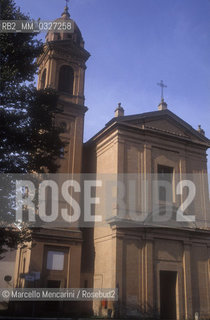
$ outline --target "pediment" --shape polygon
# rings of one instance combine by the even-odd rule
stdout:
[[[146,121],[142,124],[139,124],[142,128],[147,129],[155,130],[158,132],[162,132],[166,134],[169,134],[177,136],[194,140],[198,140],[196,136],[191,133],[190,131],[178,124],[168,119],[161,119],[157,120],[154,120]]]
[[[185,129],[181,127],[176,125],[176,124],[169,120],[163,119],[159,119],[161,120],[145,121],[144,126],[146,128],[150,129],[154,129],[168,133],[181,136],[190,138],[190,133]]]
[[[200,143],[210,144],[210,140],[196,130],[183,120],[167,109],[163,111],[152,112],[133,116],[128,116],[122,117],[120,121],[124,122],[127,124],[141,128],[141,129],[157,131],[157,132],[175,136],[188,139],[189,140]]]

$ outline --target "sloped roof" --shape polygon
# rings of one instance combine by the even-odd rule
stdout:
[[[137,125],[144,124],[149,121],[160,120],[167,120],[171,121],[176,124],[186,132],[190,133],[196,140],[207,147],[210,147],[210,140],[202,134],[196,130],[190,125],[168,109],[165,110],[155,111],[132,115],[116,117],[112,118],[108,123],[106,123],[105,127],[101,130],[86,143],[91,143],[100,135],[106,132],[107,130],[115,125],[119,124],[133,127]],[[163,129],[151,127],[145,127],[145,129],[162,133],[173,135],[173,134],[178,137],[187,138],[185,135],[178,134],[175,132],[169,132]]]

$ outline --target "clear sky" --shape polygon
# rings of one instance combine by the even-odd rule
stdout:
[[[160,100],[160,88],[156,84],[162,79],[168,86],[164,94],[169,109],[197,129],[199,123],[205,131],[207,136],[210,137],[210,44],[209,38],[210,30],[210,0],[70,0],[70,8],[71,18],[75,20],[81,30],[85,43],[85,48],[92,54],[87,64],[85,93],[87,105],[89,109],[86,115],[85,126],[85,141],[104,126],[104,124],[112,118],[118,102],[122,103],[126,115],[156,110]],[[65,5],[65,0],[16,0],[22,11],[29,14],[33,19],[52,20],[60,16]]]

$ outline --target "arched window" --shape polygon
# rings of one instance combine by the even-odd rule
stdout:
[[[44,70],[41,77],[41,89],[44,89],[45,88],[46,76],[46,69],[44,69]]]
[[[59,81],[58,90],[63,92],[67,92],[68,93],[73,94],[73,90],[74,76],[74,71],[71,66],[64,65],[60,68],[59,77]]]

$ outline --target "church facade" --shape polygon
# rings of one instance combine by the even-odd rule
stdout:
[[[17,252],[15,274],[15,287],[27,287],[30,285],[22,275],[33,272],[41,273],[35,287],[56,288],[117,288],[119,293],[118,301],[97,301],[72,303],[60,306],[62,314],[72,314],[123,317],[154,318],[184,320],[195,319],[196,314],[202,319],[210,319],[210,211],[207,172],[207,158],[206,151],[210,146],[210,141],[205,136],[202,130],[196,130],[169,110],[163,99],[155,111],[137,115],[125,116],[121,104],[117,107],[114,118],[109,121],[102,130],[87,142],[83,143],[84,116],[88,109],[85,105],[84,90],[86,63],[90,55],[85,49],[81,33],[75,22],[74,33],[47,33],[43,55],[38,59],[39,71],[38,88],[53,87],[59,92],[59,104],[65,111],[55,120],[65,128],[62,138],[67,142],[63,158],[59,159],[60,166],[59,173],[75,175],[86,173],[92,176],[108,175],[118,177],[126,175],[141,177],[148,181],[148,193],[144,190],[140,182],[137,189],[138,193],[136,201],[138,211],[142,213],[145,194],[147,194],[147,210],[149,214],[146,223],[139,225],[127,219],[118,219],[118,203],[113,204],[113,216],[102,226],[93,225],[87,228],[78,225],[71,228],[41,229],[33,234],[33,244]],[[158,225],[151,223],[152,201],[152,175],[169,175],[173,186],[182,180],[186,180],[186,175],[196,175],[197,195],[192,207],[196,215],[196,222],[182,225],[174,223],[167,225]],[[54,256],[62,256],[63,262],[62,268],[55,269],[49,267],[49,260]],[[179,208],[181,199],[172,189],[172,200],[174,208]],[[70,17],[67,6],[58,21],[69,21]],[[130,210],[126,202],[126,211]],[[99,213],[95,208],[95,214]]]

